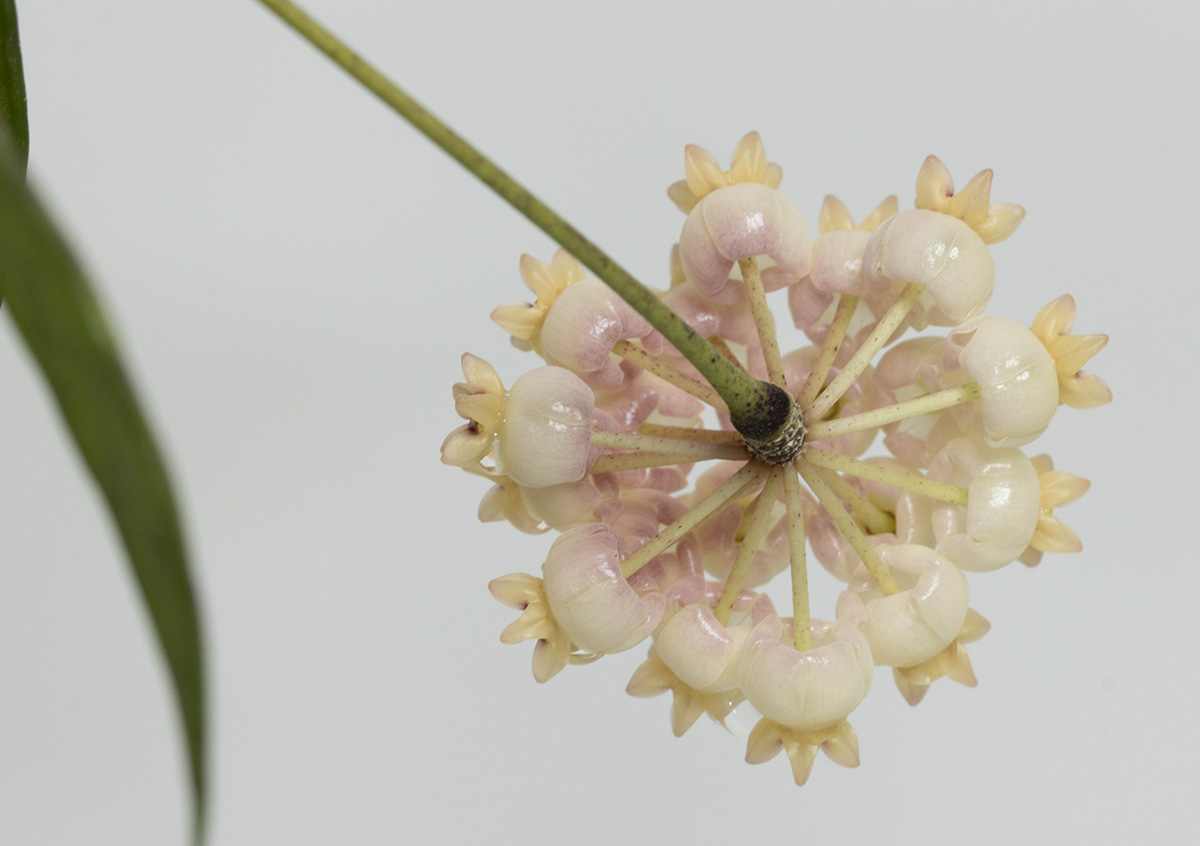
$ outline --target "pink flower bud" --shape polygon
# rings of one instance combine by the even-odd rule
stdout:
[[[604,524],[589,524],[565,531],[554,543],[543,566],[544,590],[554,618],[575,644],[594,653],[619,652],[633,647],[650,635],[662,617],[666,602],[662,594],[656,592],[640,598],[621,572],[619,550],[621,539],[617,533]]]
[[[549,359],[585,377],[599,388],[616,389],[624,383],[625,378],[618,362],[610,357],[617,340],[649,337],[653,331],[651,325],[600,280],[588,278],[567,287],[555,300],[542,325],[540,337],[543,350]]]
[[[718,189],[704,197],[689,214],[680,237],[681,260],[688,279],[706,296],[716,296],[727,284],[732,266],[742,259],[761,256],[769,256],[777,265],[763,271],[764,286],[769,290],[792,284],[808,273],[811,261],[811,243],[804,218],[792,203],[778,191],[757,183],[742,183]]]

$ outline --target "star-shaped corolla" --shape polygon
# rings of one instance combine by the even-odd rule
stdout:
[[[729,171],[723,170],[712,155],[706,150],[696,145],[688,145],[685,149],[685,180],[674,183],[668,188],[668,195],[681,211],[688,214],[699,201],[716,189],[742,183],[756,183],[777,189],[782,179],[782,170],[779,165],[768,162],[760,136],[757,132],[750,132],[741,139],[735,149]]]
[[[975,231],[986,244],[998,243],[1011,235],[1023,220],[1026,212],[1020,205],[1010,203],[990,204],[990,194],[993,172],[989,169],[977,173],[961,191],[955,192],[952,177],[946,165],[935,156],[929,155],[917,176],[915,208],[938,212],[961,220]]]
[[[521,255],[519,266],[522,279],[535,295],[535,303],[519,302],[508,303],[493,309],[491,319],[512,335],[514,345],[526,350],[538,348],[541,328],[549,311],[558,298],[568,286],[585,278],[585,267],[564,249],[559,249],[548,264],[526,254]]]
[[[496,429],[501,419],[506,395],[504,386],[494,368],[480,357],[465,352],[460,360],[465,382],[453,384],[453,391],[456,413],[468,422],[448,435],[441,448],[442,463],[467,468],[477,465],[491,452]]]
[[[952,331],[947,338],[946,358],[949,364],[960,366],[980,387],[980,420],[985,440],[993,447],[1015,447],[1025,445],[1040,436],[1049,425],[1059,404],[1059,382],[1052,357],[1033,332],[1015,320],[988,315],[967,321]]]
[[[893,669],[894,680],[901,694],[910,705],[915,706],[922,700],[931,684],[942,677],[947,677],[967,687],[975,687],[977,682],[965,645],[979,639],[991,628],[989,622],[972,609],[968,609],[960,634],[943,650],[928,660],[912,666]]]
[[[913,585],[890,596],[883,596],[868,577],[864,586],[865,569],[838,601],[837,618],[856,620],[870,647],[875,665],[883,666],[911,666],[930,659],[951,644],[961,630],[967,610],[968,590],[965,576],[950,560],[927,547],[915,544],[882,544],[875,549],[900,583]]]
[[[1090,408],[1105,404],[1112,400],[1112,392],[1103,380],[1081,368],[1108,343],[1107,334],[1072,335],[1076,308],[1074,300],[1069,294],[1055,299],[1040,310],[1033,323],[1032,332],[1046,348],[1053,360],[1058,379],[1060,402],[1075,408]]]
[[[746,762],[752,764],[763,763],[775,757],[782,750],[787,752],[796,785],[802,786],[806,783],[818,751],[823,751],[830,760],[842,766],[850,768],[857,767],[860,761],[857,737],[851,725],[845,721],[820,729],[802,731],[783,725],[764,717],[754,726],[747,743]]]
[[[554,618],[546,598],[542,580],[529,574],[515,573],[490,581],[489,590],[498,601],[522,612],[518,619],[505,628],[500,637],[502,643],[513,644],[532,639],[538,640],[533,653],[532,669],[536,682],[544,683],[554,676],[568,663],[586,663],[596,656],[575,653],[575,648],[568,636]]]
[[[716,692],[708,692],[697,690],[683,681],[665,664],[652,647],[647,660],[637,668],[627,686],[626,692],[635,697],[653,697],[670,690],[673,696],[671,715],[671,724],[674,735],[679,737],[692,727],[702,714],[708,714],[713,720],[722,725],[730,713],[744,698],[737,688]]]
[[[1090,486],[1089,481],[1068,473],[1054,470],[1052,459],[1046,453],[1031,458],[1031,463],[1038,474],[1040,493],[1039,515],[1034,535],[1029,547],[1019,559],[1028,566],[1034,566],[1040,562],[1043,552],[1067,553],[1082,551],[1082,544],[1077,534],[1067,525],[1054,515],[1054,508],[1073,502],[1082,496]]]
[[[1028,458],[1017,448],[1000,449],[989,447],[975,438],[955,438],[941,451],[931,464],[929,478],[966,487],[970,490],[966,507],[947,502],[938,502],[933,505],[932,520],[939,551],[963,570],[978,572],[995,570],[1015,560],[1029,544],[1035,532],[1039,511],[1039,490],[1037,474]]]

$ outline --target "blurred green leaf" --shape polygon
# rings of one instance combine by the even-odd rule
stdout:
[[[0,35],[4,50],[0,68],[0,121],[7,127],[16,151],[18,165],[21,173],[25,172],[29,149],[29,131],[23,70],[18,32],[15,0],[0,0]]]
[[[0,295],[50,385],[67,424],[91,472],[108,503],[144,597],[173,679],[188,746],[194,803],[196,841],[201,841],[205,811],[205,698],[203,660],[197,609],[177,512],[167,475],[94,294],[60,235],[25,182],[23,171],[6,137],[0,131]]]

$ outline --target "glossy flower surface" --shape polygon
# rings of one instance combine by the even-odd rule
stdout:
[[[965,648],[990,628],[968,603],[972,581],[1018,560],[1032,567],[1047,553],[1080,552],[1083,543],[1055,512],[1085,493],[1090,483],[1023,451],[1051,425],[1061,405],[1090,409],[1112,399],[1106,384],[1082,368],[1108,341],[1105,335],[1074,335],[1075,300],[1062,296],[1040,309],[1031,323],[985,313],[999,276],[991,247],[1013,234],[1025,214],[1020,205],[991,202],[993,173],[983,170],[956,192],[947,166],[931,155],[917,176],[915,207],[904,211],[891,195],[858,224],[839,199],[825,197],[814,237],[800,211],[779,189],[782,174],[753,132],[739,142],[728,171],[699,146],[686,148],[683,178],[668,193],[684,215],[661,300],[711,345],[709,354],[785,391],[803,428],[791,451],[775,457],[733,429],[729,403],[697,371],[646,319],[562,250],[547,263],[524,255],[518,269],[537,301],[500,306],[492,314],[516,344],[546,362],[505,387],[497,372],[476,356],[463,356],[464,381],[454,387],[455,410],[466,421],[443,443],[442,460],[490,481],[479,515],[530,532],[559,531],[537,575],[516,573],[490,583],[495,598],[521,613],[500,635],[504,643],[534,640],[533,676],[544,683],[565,668],[644,645],[646,657],[627,684],[633,697],[671,693],[670,727],[681,736],[704,714],[723,724],[735,709],[756,719],[744,758],[758,764],[786,752],[797,785],[806,782],[819,752],[842,767],[859,765],[859,739],[847,720],[872,687],[875,666],[889,667],[903,700],[916,706],[941,677],[974,687],[977,679]],[[831,617],[816,619],[809,609],[808,549],[842,588]],[[782,352],[765,292],[787,287],[787,311],[811,344]],[[932,324],[949,330],[917,335]]]

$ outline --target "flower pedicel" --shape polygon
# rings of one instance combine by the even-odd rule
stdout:
[[[964,645],[984,635],[989,625],[968,603],[968,574],[989,572],[1017,560],[1033,566],[1045,552],[1079,552],[1080,540],[1053,512],[1086,492],[1087,482],[1021,450],[1046,430],[1060,404],[1086,409],[1112,400],[1104,381],[1080,369],[1108,340],[1105,335],[1072,335],[1076,305],[1068,295],[1045,305],[1030,326],[984,313],[996,276],[989,246],[1011,236],[1025,214],[1019,205],[990,203],[992,171],[982,171],[956,193],[948,169],[931,155],[917,175],[916,208],[902,212],[891,196],[858,225],[840,200],[826,197],[814,241],[801,214],[778,190],[782,174],[753,132],[740,141],[728,172],[697,146],[686,148],[685,178],[667,191],[686,217],[672,260],[671,287],[660,298],[735,367],[786,392],[772,435],[759,439],[716,389],[646,319],[562,249],[547,264],[525,255],[519,269],[536,302],[501,305],[492,315],[519,348],[536,352],[547,364],[517,378],[509,391],[486,361],[466,353],[454,405],[467,422],[444,441],[442,459],[490,481],[479,515],[529,532],[560,531],[538,576],[514,573],[491,581],[492,594],[522,613],[500,636],[505,644],[534,639],[533,676],[544,683],[564,668],[649,642],[648,656],[626,688],[634,696],[673,695],[672,728],[680,736],[705,712],[720,723],[743,702],[762,715],[747,741],[746,761],[759,764],[786,750],[797,784],[806,782],[818,750],[842,766],[858,766],[858,739],[847,719],[871,688],[875,666],[890,667],[901,694],[914,706],[939,677],[976,684]],[[809,543],[821,566],[846,585],[829,622],[809,616],[806,560]],[[787,287],[789,312],[813,345],[781,354],[763,292]],[[791,574],[792,616],[782,618],[759,588],[786,569]],[[947,335],[904,337],[929,325],[951,327]],[[863,457],[878,437],[888,454]],[[715,410],[716,428],[701,421],[705,405]]]

